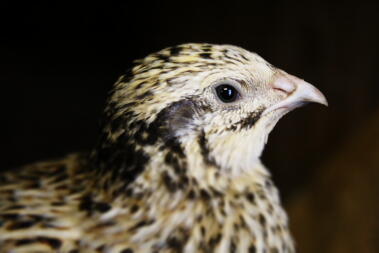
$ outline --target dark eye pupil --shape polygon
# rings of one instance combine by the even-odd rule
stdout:
[[[217,86],[216,89],[217,94],[221,101],[225,102],[226,103],[234,102],[236,100],[238,92],[233,86],[227,84],[224,84]]]

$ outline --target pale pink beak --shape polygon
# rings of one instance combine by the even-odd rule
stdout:
[[[273,89],[281,91],[288,94],[287,98],[267,109],[266,113],[272,111],[279,109],[284,109],[291,110],[296,108],[308,102],[313,102],[322,104],[328,107],[328,103],[325,97],[317,88],[301,79],[295,76],[289,74],[279,69],[271,85]]]

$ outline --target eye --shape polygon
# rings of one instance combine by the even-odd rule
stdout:
[[[237,89],[231,85],[229,84],[220,84],[215,88],[216,92],[217,95],[220,100],[225,103],[229,103],[233,102],[237,100],[239,96],[239,93]]]

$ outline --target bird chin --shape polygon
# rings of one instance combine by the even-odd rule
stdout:
[[[274,110],[266,112],[263,113],[261,119],[263,122],[265,136],[264,137],[264,145],[266,145],[268,140],[269,135],[276,125],[281,118],[294,109],[295,108],[286,108],[282,107],[284,108],[278,108]]]
[[[291,108],[279,108],[273,111],[270,111],[266,113],[264,112],[262,116],[264,118],[265,118],[266,123],[265,126],[267,130],[269,130],[270,133],[273,128],[274,128],[280,119],[288,113],[294,109]]]

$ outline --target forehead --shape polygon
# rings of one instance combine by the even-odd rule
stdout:
[[[160,85],[179,79],[179,81],[186,81],[181,79],[190,76],[198,76],[200,79],[202,75],[207,75],[217,73],[221,74],[242,75],[246,75],[250,77],[261,79],[265,75],[270,75],[273,69],[271,65],[258,55],[238,47],[230,45],[217,45],[201,43],[189,43],[167,48],[149,55],[143,59],[136,61],[137,65],[133,69],[132,75],[137,79],[145,79],[146,77],[150,78],[155,76]]]
[[[225,77],[236,77],[243,79],[249,78],[256,83],[261,83],[269,78],[272,74],[274,68],[262,58],[256,54],[235,46],[227,45],[219,45],[194,43],[190,43],[167,48],[149,55],[143,59],[136,61],[135,67],[131,69],[131,72],[121,78],[118,84],[120,92],[132,99],[142,99],[148,96],[151,98],[153,94],[165,94],[165,96],[172,97],[187,95],[195,90],[208,86],[213,82],[202,82],[206,78],[210,81]]]
[[[217,45],[202,43],[187,43],[189,44],[184,44],[167,48],[150,55],[144,59],[143,63],[150,63],[157,60],[160,60],[164,62],[177,63],[178,65],[191,64],[199,64],[203,63],[208,65],[216,65],[237,64],[237,65],[254,63],[266,65],[266,66],[270,67],[271,65],[258,55],[236,46],[228,45]]]

